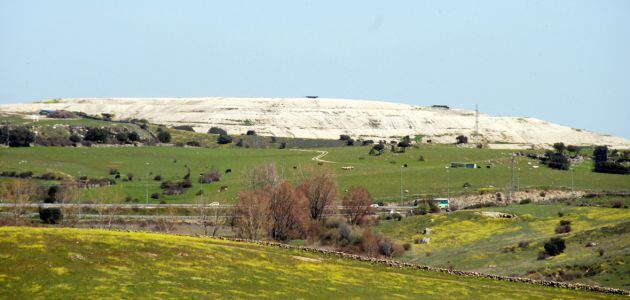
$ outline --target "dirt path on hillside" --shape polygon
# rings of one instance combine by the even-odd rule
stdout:
[[[314,150],[296,149],[291,149],[289,150],[298,151],[312,152],[316,152],[319,154],[311,158],[311,160],[324,163],[337,163],[337,162],[325,160],[321,159],[329,153],[328,151],[318,150]]]

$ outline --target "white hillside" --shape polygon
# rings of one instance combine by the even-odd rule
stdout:
[[[454,143],[456,135],[463,134],[469,136],[475,131],[475,111],[456,109],[444,109],[386,102],[338,99],[276,98],[217,98],[122,98],[64,99],[50,103],[37,103],[0,105],[0,111],[36,113],[41,109],[80,111],[90,114],[113,113],[117,119],[134,118],[144,118],[154,123],[169,125],[192,125],[196,131],[205,132],[212,126],[224,128],[231,134],[240,134],[252,129],[261,135],[291,137],[336,139],[341,134],[348,134],[353,137],[386,138],[420,134],[437,143]],[[608,145],[619,148],[630,148],[630,140],[571,128],[532,118],[503,117],[480,114],[479,119],[480,134],[489,142],[503,142],[544,146],[560,141],[576,145]]]

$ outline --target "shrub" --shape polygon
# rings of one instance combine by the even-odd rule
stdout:
[[[80,136],[77,134],[72,134],[69,136],[69,140],[74,143],[80,143],[82,140],[81,136]]]
[[[603,162],[597,162],[595,165],[594,171],[597,172],[601,173],[618,174],[629,174],[630,172],[630,167],[627,167],[620,163],[611,161],[605,161]]]
[[[404,249],[401,245],[397,244],[391,240],[386,238],[385,239],[381,239],[378,243],[378,245],[379,253],[384,256],[389,257],[396,257],[401,255],[404,253]]]
[[[199,142],[197,141],[190,141],[186,142],[186,145],[194,147],[199,147],[201,146]]]
[[[160,143],[169,143],[171,140],[171,133],[165,130],[161,130],[163,131],[159,131],[157,135],[157,138]]]
[[[39,216],[42,221],[47,224],[57,224],[62,218],[61,210],[58,208],[39,208]]]
[[[114,115],[115,114],[105,113],[101,113],[102,119],[106,121],[111,121],[113,119]]]
[[[109,175],[114,175],[119,174],[119,173],[118,169],[114,168],[113,168],[109,170]]]
[[[346,141],[350,139],[350,136],[348,135],[343,134],[342,136],[341,134],[339,140]]]
[[[552,155],[548,163],[549,167],[554,169],[567,170],[570,168],[570,163],[565,155],[560,152],[559,152],[552,154]]]
[[[192,187],[192,183],[190,179],[188,178],[184,179],[180,182],[181,187],[184,188],[188,188]]]
[[[75,118],[76,116],[75,114],[69,111],[63,110],[57,110],[49,113],[45,116],[48,118],[66,119],[67,118]]]
[[[581,147],[573,145],[569,145],[566,147],[567,151],[574,153],[579,153],[581,149]]]
[[[57,173],[52,172],[48,172],[43,174],[40,176],[40,179],[45,180],[62,180],[63,178],[63,176]]]
[[[555,143],[554,142],[553,147],[556,151],[560,153],[564,152],[564,151],[566,148],[565,144],[561,142],[557,142],[559,143]]]
[[[33,172],[31,171],[24,171],[26,172],[22,172],[18,174],[17,175],[18,178],[23,178],[23,179],[32,177],[33,176]]]
[[[107,129],[98,127],[89,127],[86,132],[84,138],[85,141],[87,141],[99,143],[106,143],[107,139],[110,134],[110,133]]]
[[[161,175],[156,175],[154,178],[155,181],[161,181],[162,179]]]
[[[594,148],[593,154],[596,164],[602,162],[606,162],[608,159],[608,147],[606,146],[598,146]]]
[[[566,247],[565,242],[562,238],[551,238],[549,241],[544,244],[545,253],[551,256],[555,256],[558,255],[564,251]]]
[[[532,202],[532,200],[528,198],[526,199],[524,199],[519,202],[519,204],[528,204]]]
[[[127,143],[128,141],[128,134],[124,132],[120,132],[116,134],[115,137],[118,142],[122,144],[123,143]]]
[[[226,144],[231,143],[233,139],[232,138],[231,136],[223,134],[220,134],[218,138],[217,139],[217,143],[220,144]]]
[[[140,137],[138,133],[134,131],[131,131],[133,132],[128,133],[127,137],[129,141],[134,142],[140,141]]]
[[[561,220],[559,225],[555,228],[555,232],[559,234],[562,233],[567,233],[571,232],[571,221],[565,220]]]
[[[363,146],[370,145],[374,144],[374,141],[372,140],[366,140],[362,141],[362,144]]]
[[[194,132],[194,130],[192,126],[188,125],[180,125],[172,127],[174,129],[186,131]]]
[[[539,260],[543,260],[551,256],[544,251],[542,251],[538,253],[537,259]]]
[[[611,206],[614,208],[619,208],[623,207],[623,201],[619,200],[616,200],[611,202]]]
[[[371,149],[369,154],[372,155],[378,155],[382,154],[385,150],[385,146],[382,144],[381,143],[373,145]]]
[[[16,127],[10,129],[8,138],[10,147],[29,147],[31,143],[35,142],[35,135],[29,128],[22,126]],[[4,130],[0,130],[0,141],[6,142],[7,138],[6,133],[7,135],[6,129]]]
[[[158,199],[160,198],[160,194],[158,193],[152,193],[150,197],[153,199]]]
[[[255,136],[257,135],[255,131],[256,130],[248,130],[246,133],[246,135],[251,136]]]
[[[57,185],[53,185],[49,187],[45,197],[44,199],[44,203],[52,203],[56,202],[56,197],[57,193],[59,190],[59,186]]]
[[[402,245],[404,250],[407,251],[409,251],[411,248],[411,244],[409,243],[405,243]]]
[[[410,143],[407,141],[402,141],[397,144],[399,146],[397,147],[405,148],[410,147]]]
[[[463,135],[460,135],[456,137],[456,140],[457,144],[464,144],[468,143],[468,137],[467,137]]]
[[[216,134],[223,135],[227,135],[227,131],[221,128],[217,127],[211,127],[208,131],[209,134]]]
[[[205,172],[200,175],[199,182],[202,183],[209,183],[216,182],[220,181],[220,174],[218,170],[214,169],[211,170],[206,172]]]

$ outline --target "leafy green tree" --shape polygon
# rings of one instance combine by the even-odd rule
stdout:
[[[566,147],[564,143],[560,142],[556,143],[555,144],[554,142],[553,147],[556,151],[561,153],[564,152],[565,149],[566,151]]]
[[[608,147],[606,146],[598,146],[594,148],[593,156],[596,163],[604,162],[608,160]]]
[[[231,136],[223,134],[220,134],[218,138],[217,139],[217,143],[220,144],[226,144],[231,143],[233,139],[232,138]]]
[[[169,143],[171,140],[171,136],[170,132],[166,131],[167,130],[163,130],[159,132],[158,131],[157,138],[160,143]]]

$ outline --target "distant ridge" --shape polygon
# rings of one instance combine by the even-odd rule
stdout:
[[[197,132],[206,132],[212,125],[224,128],[231,134],[240,134],[252,129],[261,135],[289,137],[337,139],[343,133],[355,138],[385,139],[389,140],[408,135],[422,135],[424,141],[430,139],[434,143],[455,143],[455,137],[461,134],[468,136],[471,142],[475,129],[475,112],[470,110],[414,105],[377,101],[319,98],[249,98],[205,97],[201,98],[73,98],[23,104],[0,105],[0,111],[35,113],[42,109],[81,111],[89,114],[112,113],[117,118],[143,118],[155,123],[167,125],[192,125]],[[490,143],[507,143],[547,147],[556,142],[577,145],[608,145],[615,148],[630,148],[630,139],[600,134],[556,124],[535,118],[496,116],[479,114],[479,126],[480,140]]]

